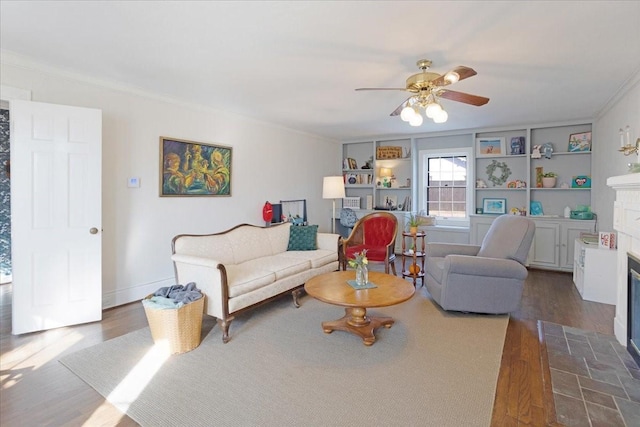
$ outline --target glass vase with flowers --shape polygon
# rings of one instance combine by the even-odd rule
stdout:
[[[350,267],[356,269],[356,286],[360,286],[363,287],[367,285],[368,281],[368,260],[366,254],[367,250],[365,249],[360,252],[356,252],[353,259],[347,260]]]

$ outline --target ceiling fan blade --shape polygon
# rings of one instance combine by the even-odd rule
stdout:
[[[396,116],[401,114],[402,109],[409,105],[414,96],[412,96],[408,98],[389,115],[392,116]]]
[[[458,73],[459,77],[458,81],[471,77],[477,74],[477,72],[471,68],[464,66],[459,66],[448,72],[448,73],[453,72]],[[438,87],[445,86],[451,84],[449,81],[445,80],[446,73],[433,80],[432,82],[434,86],[440,86]]]
[[[405,88],[357,88],[354,90],[359,91],[380,91],[384,90],[397,91],[407,91],[407,89]]]
[[[436,95],[442,98],[450,100],[464,103],[476,106],[481,106],[486,104],[489,102],[489,98],[479,96],[460,92],[443,89]]]

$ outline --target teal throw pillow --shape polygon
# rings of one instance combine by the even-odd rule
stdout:
[[[307,226],[291,226],[288,246],[287,251],[293,251],[295,250],[299,251],[316,250],[317,246],[316,242],[317,236],[318,225],[311,225]]]

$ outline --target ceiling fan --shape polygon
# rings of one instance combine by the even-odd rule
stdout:
[[[424,109],[427,117],[432,118],[437,124],[446,122],[448,115],[439,102],[439,97],[476,106],[482,106],[489,102],[489,98],[450,90],[444,87],[477,74],[474,69],[464,66],[459,66],[442,75],[427,71],[433,62],[424,58],[416,62],[421,71],[407,78],[405,88],[357,88],[356,91],[373,90],[400,90],[414,93],[389,115],[394,116],[400,115],[403,120],[408,122],[413,126],[421,126],[423,119],[419,112],[420,107]]]

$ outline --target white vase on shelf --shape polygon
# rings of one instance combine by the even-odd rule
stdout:
[[[543,176],[542,181],[543,188],[551,188],[555,187],[556,183],[556,177],[544,177]]]

